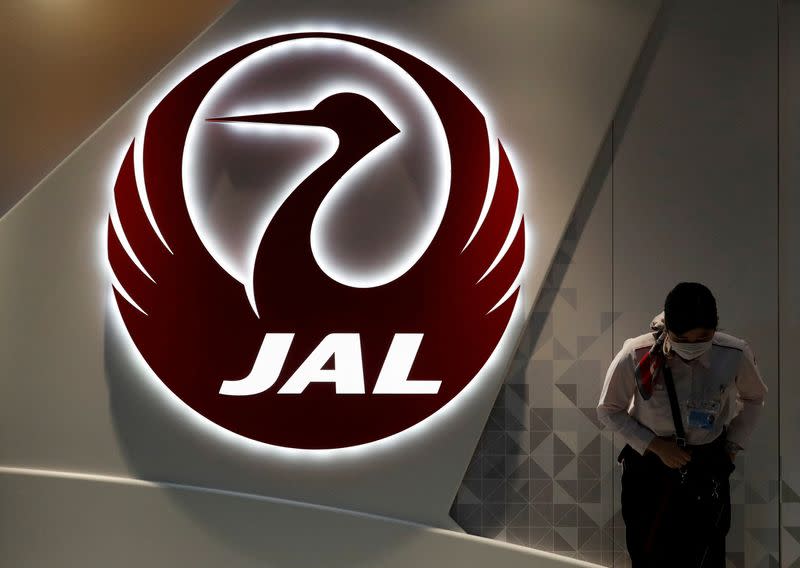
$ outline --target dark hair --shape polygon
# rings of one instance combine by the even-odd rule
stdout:
[[[716,329],[718,325],[718,318],[716,302],[714,297],[710,290],[702,284],[693,282],[681,282],[672,289],[666,297],[664,309],[666,328],[679,335],[696,328]]]

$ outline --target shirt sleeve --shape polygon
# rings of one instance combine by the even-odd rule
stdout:
[[[740,364],[735,381],[737,392],[737,399],[741,405],[741,409],[728,425],[727,436],[728,441],[737,444],[740,448],[746,449],[763,407],[765,395],[768,390],[762,379],[756,363],[754,355],[749,345],[745,343]]]
[[[598,419],[609,429],[620,433],[627,443],[639,453],[643,455],[650,442],[655,436],[654,432],[640,423],[627,412],[636,391],[636,382],[633,364],[627,348],[627,339],[621,351],[616,355],[607,372],[597,408]]]

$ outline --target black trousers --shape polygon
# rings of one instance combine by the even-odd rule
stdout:
[[[692,457],[683,477],[680,470],[667,467],[656,454],[649,452],[642,456],[627,444],[618,458],[623,464],[621,503],[626,530],[627,547],[634,568],[725,568],[725,539],[730,527],[731,513],[729,476],[735,467],[724,448],[725,432],[713,442],[705,445],[686,446]]]

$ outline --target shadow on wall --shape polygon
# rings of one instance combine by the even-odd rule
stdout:
[[[624,91],[612,123],[607,130],[575,207],[572,218],[566,229],[558,250],[562,250],[562,246],[566,240],[578,243],[606,180],[611,172],[613,152],[622,142],[643,89],[649,70],[661,44],[674,8],[675,0],[664,0],[647,37]],[[533,312],[550,312],[555,298],[554,294],[540,294],[535,301]],[[551,267],[545,280],[547,287],[557,289],[562,285],[565,272],[555,270]],[[542,328],[531,320],[526,331],[533,334],[529,339],[534,345]]]
[[[533,308],[514,358],[514,367],[499,395],[463,483],[465,499],[455,498],[450,514],[468,533],[493,538],[500,538],[539,549],[553,551],[552,544],[536,537],[555,528],[588,529],[592,520],[566,515],[559,519],[557,515],[539,516],[535,509],[541,496],[533,486],[533,475],[522,466],[523,473],[517,473],[515,464],[524,463],[534,450],[534,443],[527,440],[532,433],[531,424],[521,424],[517,414],[522,411],[507,402],[506,389],[513,391],[512,398],[530,413],[532,405],[525,382],[524,369],[533,355],[533,349],[553,333],[551,317],[569,265],[603,189],[612,174],[612,159],[614,150],[624,138],[634,111],[643,91],[649,71],[662,43],[674,10],[675,1],[665,1],[656,17],[624,91],[612,123],[608,129],[592,165],[574,210]],[[581,557],[594,562],[610,563],[620,544],[603,541],[602,548],[595,542],[579,542],[577,551]],[[505,481],[516,496],[501,503],[490,494]],[[570,408],[581,412],[594,423],[592,430],[598,432],[603,428],[596,420],[594,408]],[[578,484],[584,480],[579,467],[576,473],[558,481],[574,484],[577,493]],[[538,471],[539,475],[549,478],[535,480],[555,484],[555,474]],[[551,525],[533,530],[534,518]],[[549,430],[552,434],[552,414],[559,409],[545,408],[550,414]],[[607,308],[611,326],[615,315],[610,313],[611,301],[610,297]],[[614,511],[615,503],[603,503],[606,509]],[[511,455],[508,445],[523,453]],[[578,336],[586,332],[576,328],[573,332]],[[598,495],[597,502],[589,505],[595,507],[602,501]],[[590,481],[597,482],[597,471],[591,471],[595,479]],[[530,518],[520,511],[527,507]],[[596,456],[590,456],[599,462],[599,445]],[[526,479],[516,479],[514,475],[523,475]],[[613,523],[613,514],[609,514],[609,523]],[[520,368],[523,372],[522,379],[518,379]]]

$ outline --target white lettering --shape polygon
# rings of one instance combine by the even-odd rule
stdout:
[[[409,380],[409,375],[424,334],[395,334],[373,391],[374,394],[436,394],[441,386],[441,380]]]
[[[258,394],[267,390],[276,382],[286,359],[294,334],[290,333],[267,333],[264,338],[260,350],[250,374],[241,380],[223,380],[219,393],[224,395],[237,396],[246,396]]]
[[[300,394],[312,383],[334,383],[336,394],[365,394],[365,386],[360,338],[359,333],[333,333],[326,336],[279,390],[277,394]],[[409,376],[423,338],[423,334],[399,333],[394,335],[374,388],[373,394],[437,394],[441,385],[441,380],[411,380]],[[265,336],[251,372],[241,380],[224,380],[218,393],[229,396],[247,396],[259,394],[271,388],[277,380],[284,365],[294,337],[294,333],[269,333]],[[334,364],[332,370],[323,368],[332,357]]]
[[[334,333],[325,337],[316,348],[283,386],[279,389],[278,394],[301,394],[311,382],[326,382],[335,383],[336,394],[364,394],[365,390],[360,341],[360,335],[356,333]],[[334,356],[334,369],[325,369],[321,368]]]

